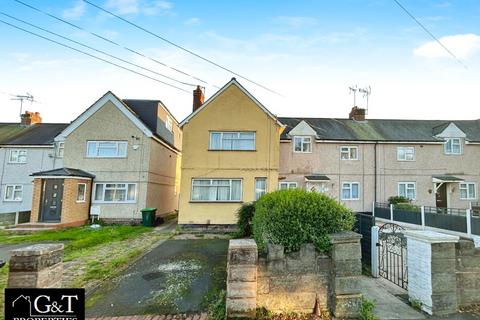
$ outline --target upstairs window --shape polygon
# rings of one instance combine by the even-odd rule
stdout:
[[[415,200],[416,198],[416,183],[414,182],[402,182],[398,183],[398,196],[399,196],[410,199],[411,200]]]
[[[356,146],[342,146],[340,149],[341,156],[341,160],[358,160],[358,147]]]
[[[401,146],[397,147],[397,160],[400,161],[414,161],[415,159],[415,147],[406,147]]]
[[[87,158],[125,158],[127,154],[127,141],[87,141]]]
[[[477,199],[476,198],[476,184],[474,183],[460,183],[459,187],[460,191],[460,199],[465,200]]]
[[[279,189],[282,190],[289,189],[293,189],[297,188],[297,182],[288,182],[284,181],[279,183]]]
[[[7,162],[12,163],[23,164],[27,162],[27,150],[21,149],[12,149],[11,151],[10,149],[9,161]]]
[[[167,115],[166,121],[165,126],[166,124],[166,129],[170,131],[171,133],[173,130],[173,121],[171,117]]]
[[[58,142],[56,145],[56,156],[59,158],[63,158],[64,156],[64,142]]]
[[[256,136],[255,132],[210,132],[209,150],[219,150],[242,151],[254,151],[256,143]]]
[[[311,137],[299,136],[295,136],[294,139],[294,152],[301,153],[311,153],[312,151],[312,141]]]
[[[459,138],[447,138],[444,145],[444,153],[448,155],[457,155],[461,154],[461,139]]]

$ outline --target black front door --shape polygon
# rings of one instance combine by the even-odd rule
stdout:
[[[42,196],[41,211],[41,222],[60,222],[61,211],[62,207],[63,195],[63,179],[45,179],[43,182]]]
[[[436,195],[436,207],[439,208],[446,208],[447,206],[447,196],[446,183],[443,183],[438,189]]]

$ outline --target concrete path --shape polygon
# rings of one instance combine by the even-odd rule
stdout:
[[[164,315],[153,315],[137,316],[139,315],[131,316],[111,317],[89,318],[86,319],[90,320],[207,320],[208,318],[207,313],[200,313],[196,314],[186,314]]]
[[[375,303],[375,308],[374,312],[380,320],[401,320],[426,319],[426,316],[422,313],[414,309],[399,297],[406,294],[406,291],[384,279],[380,278],[377,279],[364,276],[361,280],[361,284],[362,292],[365,298]]]

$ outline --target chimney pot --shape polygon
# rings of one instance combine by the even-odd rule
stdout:
[[[25,113],[21,115],[21,125],[28,126],[33,125],[37,123],[42,123],[42,119],[39,112],[35,112],[25,111]]]
[[[202,89],[198,84],[197,87],[194,91],[193,89],[193,112],[194,112],[202,106],[204,102],[204,93]]]
[[[359,108],[356,106],[354,106],[351,110],[349,114],[349,119],[357,121],[365,121],[365,119],[366,109],[360,108]]]

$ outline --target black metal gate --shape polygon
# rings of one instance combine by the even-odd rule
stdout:
[[[354,228],[355,232],[362,234],[361,244],[362,256],[362,263],[363,267],[371,271],[371,258],[372,254],[371,250],[372,246],[371,243],[372,239],[371,234],[372,227],[375,226],[375,217],[370,213],[356,213],[356,222]]]
[[[408,280],[407,259],[407,244],[405,236],[403,234],[404,228],[399,225],[391,223],[387,223],[379,228],[379,239],[377,244],[378,250],[378,260],[379,276],[384,278],[405,289],[407,289]]]

